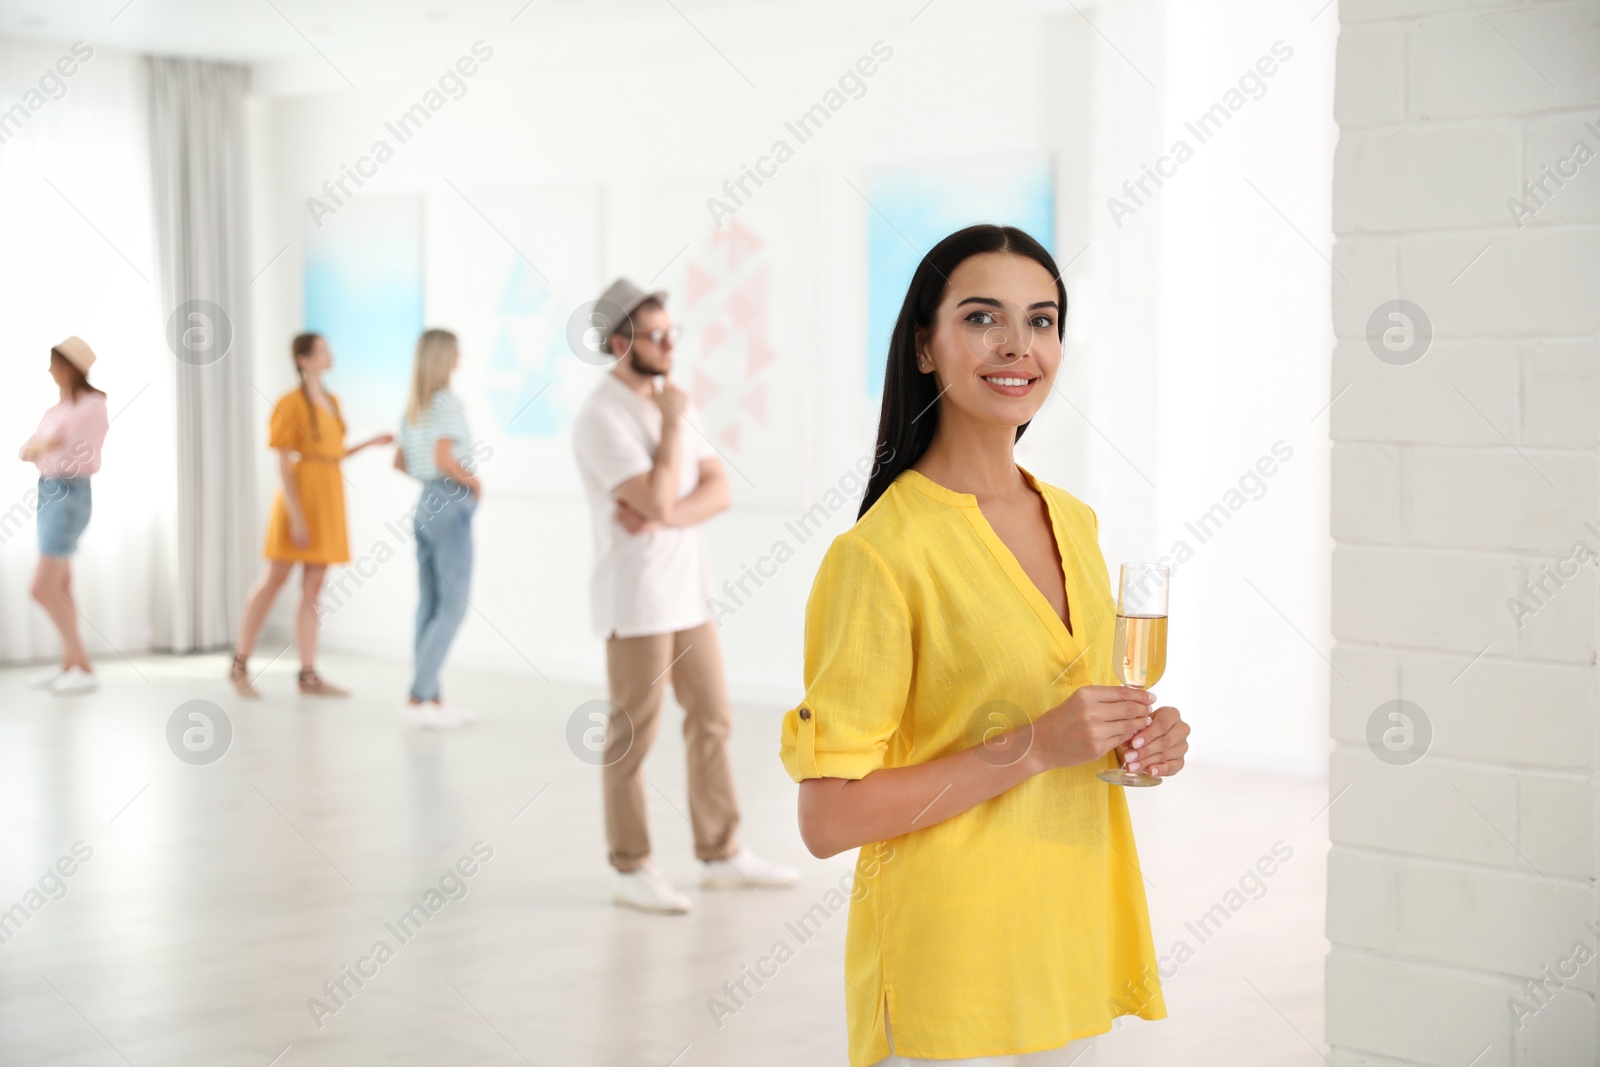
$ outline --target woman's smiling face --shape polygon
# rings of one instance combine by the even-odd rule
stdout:
[[[964,260],[951,274],[930,331],[918,333],[918,371],[934,374],[941,399],[974,420],[1019,426],[1033,419],[1047,397],[1062,358],[1058,324],[1063,310],[1054,278],[1037,261],[1025,256],[1006,253],[983,253]]]

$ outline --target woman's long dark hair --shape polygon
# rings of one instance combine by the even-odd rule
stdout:
[[[91,384],[83,371],[58,349],[53,347],[51,351],[52,363],[64,368],[70,377],[69,391],[74,404],[84,393],[92,393],[105,396],[104,392]]]
[[[901,472],[913,466],[923,456],[933,438],[939,421],[938,394],[934,377],[917,370],[917,330],[930,330],[950,276],[965,259],[983,253],[1007,253],[1025,256],[1039,263],[1055,280],[1060,306],[1057,333],[1063,337],[1067,308],[1067,294],[1054,259],[1044,247],[1026,232],[1014,227],[980,223],[948,235],[925,254],[914,273],[890,338],[875,455],[889,457],[874,467],[857,518],[866,513]],[[1018,440],[1028,424],[1017,427]]]
[[[310,426],[309,436],[315,439],[317,435],[317,406],[311,399],[300,360],[311,355],[316,341],[325,339],[321,334],[314,332],[304,332],[294,336],[291,342],[291,358],[299,380],[299,389],[307,407]],[[326,395],[337,416],[339,412],[337,401],[330,395]]]

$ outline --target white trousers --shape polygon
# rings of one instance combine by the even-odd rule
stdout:
[[[931,1060],[897,1055],[891,1055],[877,1062],[873,1067],[994,1067],[1097,1067],[1096,1038],[1092,1036],[1071,1042],[1060,1048],[1013,1055]],[[885,1004],[885,1020],[887,1028],[888,1014]]]
[[[1095,1067],[1097,1060],[1093,1037],[1072,1042],[1062,1048],[1038,1051],[1019,1055],[930,1060],[891,1055],[877,1062],[874,1067],[983,1067]]]

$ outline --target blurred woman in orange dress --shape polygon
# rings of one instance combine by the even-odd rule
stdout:
[[[290,350],[301,384],[277,400],[270,422],[269,446],[278,452],[282,486],[274,502],[263,553],[269,565],[248,596],[228,677],[242,697],[260,697],[248,671],[248,660],[266,616],[297,563],[302,567],[301,598],[294,629],[301,662],[297,685],[303,694],[345,696],[346,691],[325,681],[315,669],[317,627],[316,607],[329,564],[350,562],[340,461],[369,447],[393,442],[393,434],[382,433],[347,449],[344,443],[346,428],[336,397],[324,389],[322,379],[334,362],[326,339],[313,332],[295,336]]]

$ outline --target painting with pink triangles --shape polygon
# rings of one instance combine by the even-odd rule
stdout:
[[[740,502],[788,506],[805,494],[807,414],[811,391],[807,371],[815,309],[816,222],[814,188],[801,174],[763,189],[762,194],[718,227],[703,213],[683,213],[684,204],[699,208],[701,185],[656,200],[671,207],[656,220],[664,249],[676,238],[683,251],[654,284],[669,291],[668,308],[684,329],[674,378],[690,392],[703,423],[699,428],[726,462],[733,491]]]
[[[735,218],[724,229],[711,232],[709,246],[686,262],[685,310],[702,324],[700,365],[694,370],[694,400],[708,421],[707,430],[723,444],[738,452],[745,422],[766,423],[762,371],[778,358],[769,335],[770,263],[761,255],[764,242]],[[710,366],[741,368],[743,376],[714,377],[706,368]]]

